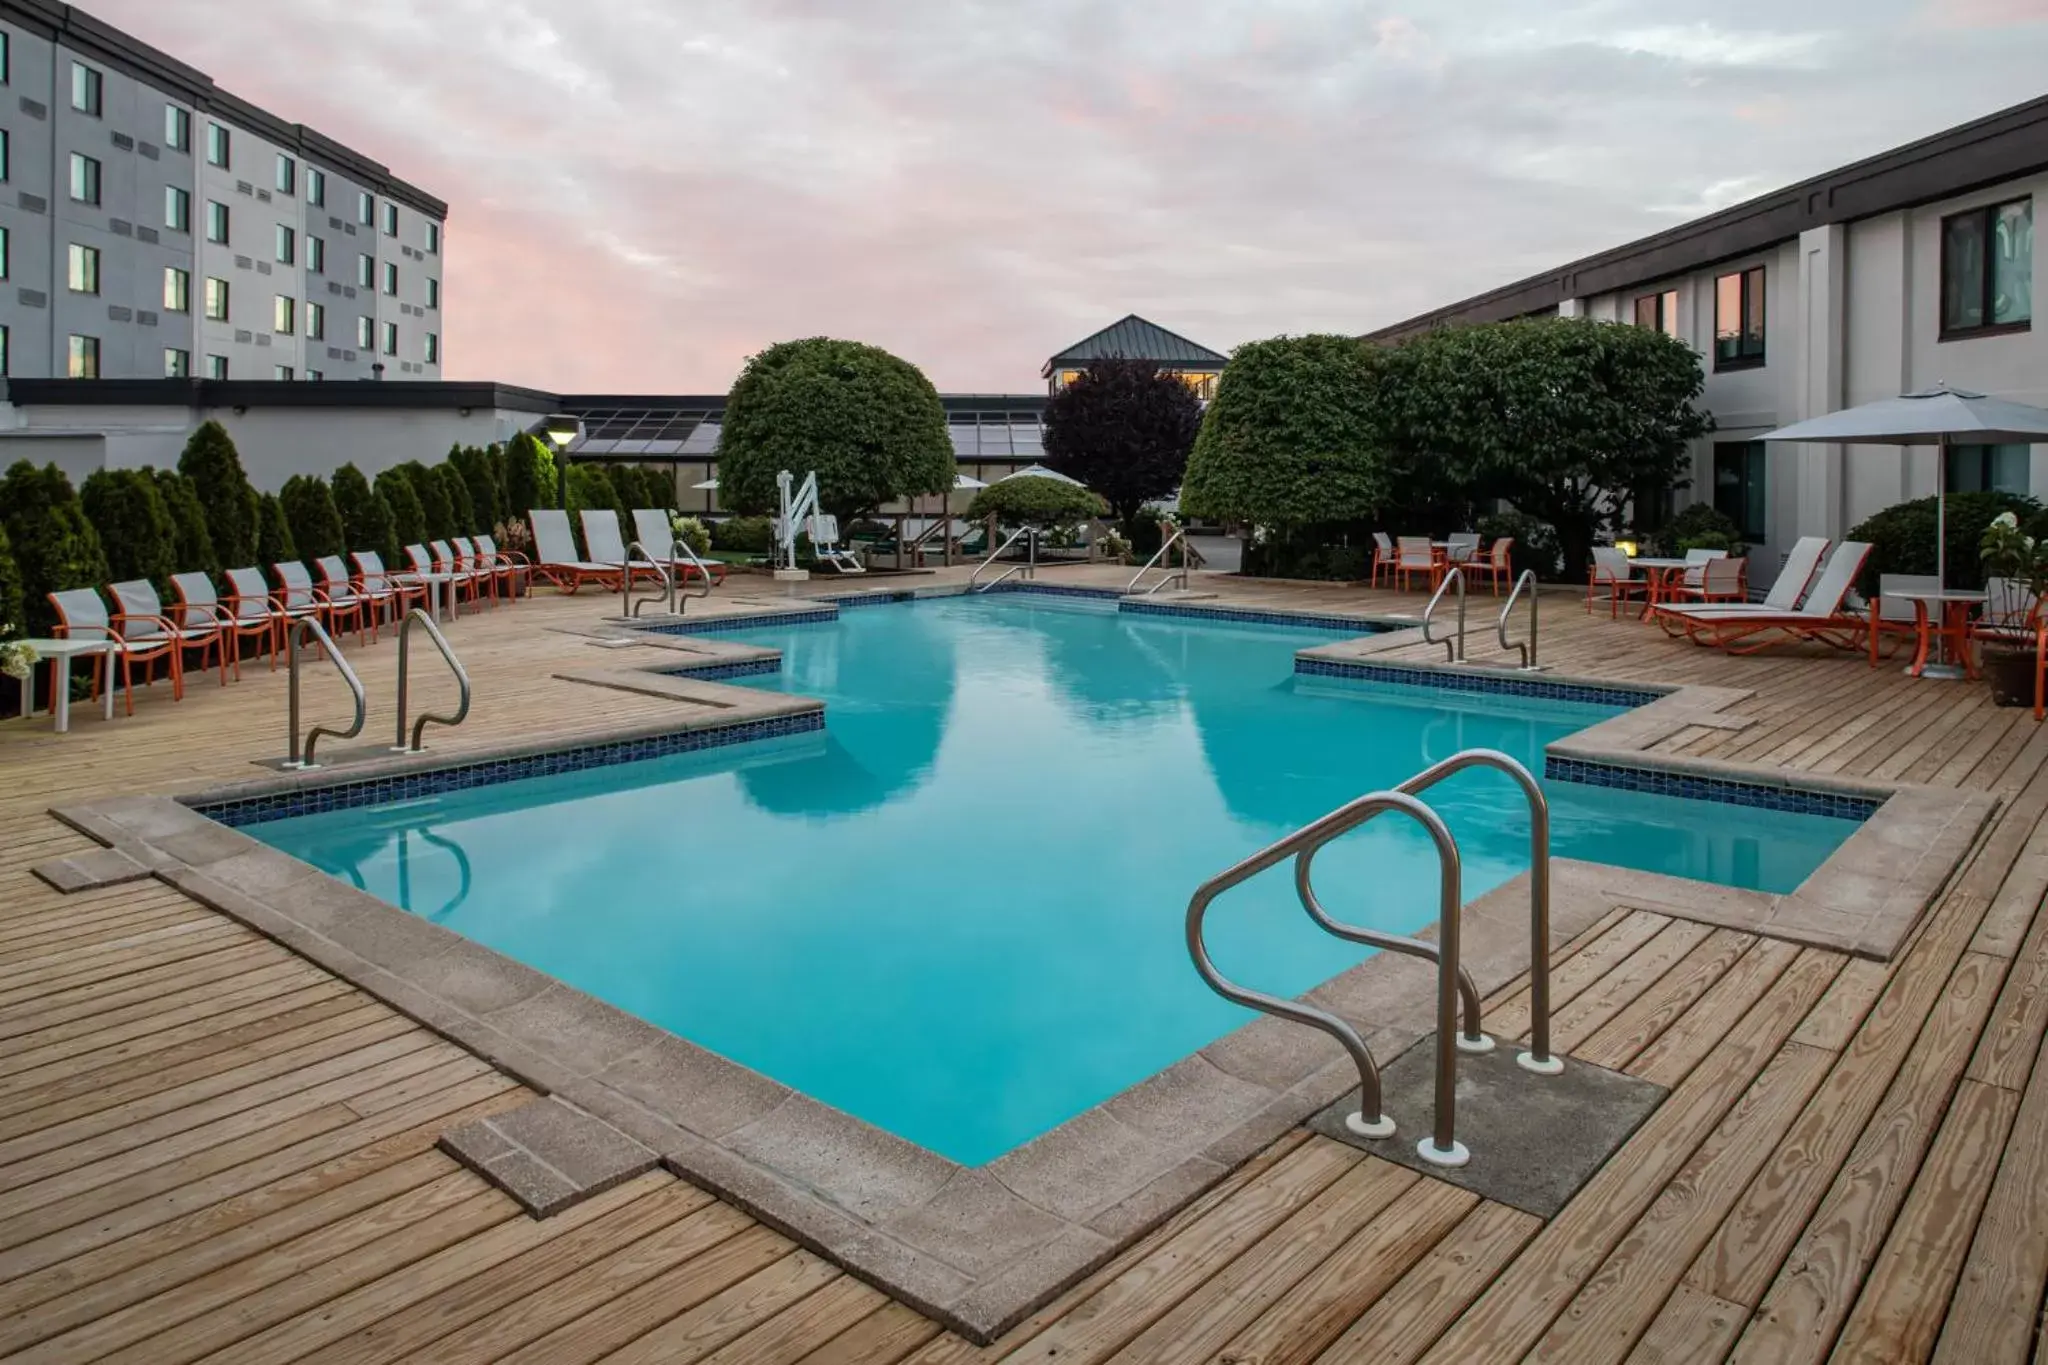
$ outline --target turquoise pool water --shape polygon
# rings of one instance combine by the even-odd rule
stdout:
[[[826,733],[250,826],[252,835],[803,1092],[967,1165],[986,1162],[1166,1066],[1252,1017],[1202,986],[1182,948],[1182,914],[1197,883],[1297,825],[1467,746],[1500,747],[1540,771],[1543,744],[1613,713],[1607,708],[1297,679],[1293,652],[1336,637],[1325,631],[1114,613],[1109,604],[1003,594],[847,610],[837,622],[731,635],[784,650],[784,672],[743,681],[825,698]],[[1854,828],[1852,822],[1551,783],[1556,853],[1767,891],[1793,888]],[[1227,974],[1271,990],[1299,994],[1363,955],[1310,929],[1282,868],[1223,897],[1211,915],[1213,953]],[[1435,864],[1419,832],[1390,817],[1348,836],[1317,860],[1318,888],[1333,914],[1406,932],[1434,920]],[[1468,899],[1526,867],[1526,806],[1504,776],[1473,770],[1431,794],[1462,846]]]

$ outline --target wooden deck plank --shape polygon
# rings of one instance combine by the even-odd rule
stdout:
[[[902,1304],[891,1302],[827,1342],[793,1361],[793,1365],[895,1365],[940,1334],[937,1325]]]
[[[1709,935],[1659,980],[1583,1040],[1568,1049],[1578,1059],[1618,1070],[1628,1065],[1685,1014],[1747,954],[1756,940],[1752,935],[1722,928]]]
[[[1722,1360],[1750,1315],[1745,1307],[1729,1303],[1682,1283],[1670,1295],[1627,1359],[1627,1365],[1711,1365]]]
[[[782,1365],[811,1353],[859,1322],[875,1314],[887,1301],[884,1295],[853,1278],[842,1274],[760,1326],[704,1357],[704,1365]]]
[[[1482,1202],[1366,1311],[1316,1359],[1319,1365],[1334,1365],[1361,1360],[1409,1365],[1420,1358],[1452,1322],[1535,1235],[1542,1224],[1537,1217],[1504,1205]]]
[[[688,1311],[666,1321],[624,1347],[601,1358],[613,1365],[694,1365],[822,1294],[831,1295],[833,1286],[848,1278],[826,1259],[800,1249],[725,1289]]]

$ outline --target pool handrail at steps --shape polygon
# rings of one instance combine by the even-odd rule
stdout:
[[[393,752],[415,754],[423,752],[422,735],[429,723],[454,728],[465,721],[471,709],[472,685],[467,671],[430,615],[417,606],[408,610],[400,626],[397,657],[396,700],[396,737]],[[455,714],[445,716],[430,712],[422,713],[413,723],[409,744],[407,737],[407,720],[409,689],[409,648],[412,629],[416,624],[425,628],[431,641],[453,673],[459,688],[459,702]]]
[[[317,767],[314,751],[321,735],[332,735],[338,739],[351,739],[362,732],[366,719],[366,695],[363,684],[327,631],[313,615],[304,615],[291,620],[286,627],[288,666],[288,753],[283,766],[288,770],[308,770]],[[351,725],[343,731],[315,724],[305,735],[302,749],[300,730],[301,639],[308,632],[315,636],[337,667],[353,697],[355,714]]]
[[[1521,658],[1520,669],[1532,671],[1539,667],[1537,657],[1538,635],[1538,601],[1539,595],[1533,570],[1525,569],[1517,578],[1497,621],[1497,634],[1500,646],[1504,652],[1511,649],[1519,651]],[[1529,629],[1526,641],[1512,641],[1508,633],[1508,627],[1515,605],[1526,587],[1528,591],[1529,613]]]
[[[1438,585],[1424,610],[1421,627],[1425,644],[1445,644],[1447,662],[1462,662],[1465,657],[1466,613],[1466,584],[1461,566],[1452,566]],[[1456,583],[1457,611],[1457,628],[1455,636],[1438,637],[1430,634],[1435,612],[1444,595]]]
[[[1026,525],[1011,533],[971,574],[967,588],[967,592],[985,592],[1021,572],[1025,578],[1035,578],[1036,562],[1037,532],[1035,527]],[[1027,537],[1028,557],[1026,562],[1012,567],[986,585],[978,585],[982,572],[992,565],[1018,540]]]
[[[1138,571],[1125,587],[1126,595],[1151,596],[1170,584],[1176,584],[1184,592],[1188,586],[1189,564],[1185,542],[1186,528],[1175,523],[1170,534],[1166,536],[1158,550]],[[1147,574],[1160,564],[1177,543],[1182,546],[1182,552],[1178,565],[1166,564],[1166,575],[1156,583],[1141,592],[1138,586]]]

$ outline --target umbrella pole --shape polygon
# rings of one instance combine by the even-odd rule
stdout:
[[[1946,476],[1949,437],[1943,433],[1938,447],[1937,488],[1937,586],[1942,591],[1946,591],[1946,545],[1945,522]]]

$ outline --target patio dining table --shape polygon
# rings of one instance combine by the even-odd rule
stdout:
[[[1648,590],[1639,619],[1646,618],[1670,590],[1673,579],[1682,579],[1684,571],[1698,565],[1683,558],[1640,556],[1628,559],[1631,569],[1643,569]]]
[[[1988,601],[1985,591],[1928,589],[1920,591],[1897,591],[1890,596],[1915,603],[1916,654],[1904,671],[1911,676],[1939,680],[1955,680],[1975,675],[1969,661],[1967,641],[1970,609]],[[1941,609],[1938,625],[1934,619],[1933,607]],[[1930,662],[1930,645],[1936,655]]]

